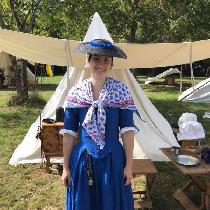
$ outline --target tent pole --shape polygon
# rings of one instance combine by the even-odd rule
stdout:
[[[193,89],[194,91],[194,86],[195,84],[193,71],[192,62],[192,42],[190,42],[190,68],[191,74],[191,78]]]
[[[67,88],[70,82],[69,79],[70,81],[69,72],[69,64],[70,66],[69,59],[69,53],[67,47],[68,49],[68,40],[66,40],[64,41],[65,53],[66,62],[67,72],[67,79],[66,84]]]
[[[34,84],[35,84],[34,87],[34,92],[36,96],[38,96],[37,85],[37,80],[38,82],[37,75],[37,63],[35,63],[34,66],[34,75],[35,73]]]
[[[182,85],[183,81],[182,78],[183,80],[183,65],[181,65],[180,72],[180,94],[182,93],[182,89],[183,83]]]
[[[70,65],[73,66],[73,58],[72,60],[70,45],[69,40],[65,40],[64,42],[65,48],[66,66],[67,64],[67,87],[69,86],[70,80],[70,74],[69,69]]]

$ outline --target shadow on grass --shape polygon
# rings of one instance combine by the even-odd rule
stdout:
[[[51,91],[56,89],[58,85],[56,84],[38,84],[36,87],[37,90],[40,91]],[[35,88],[31,88],[32,90]]]
[[[179,94],[179,87],[169,86],[159,86],[145,87],[144,85],[144,90],[146,90],[148,92],[160,92],[158,93],[162,92],[166,92],[170,91],[170,94],[174,93]]]
[[[203,116],[204,112],[209,110],[209,106],[208,104],[194,103],[188,103],[176,101],[172,100],[174,99],[168,100],[156,99],[152,99],[151,101],[158,110],[159,111],[160,111],[163,116],[167,118],[169,117],[168,115],[170,112],[170,115],[173,114],[180,117],[182,113],[186,112],[190,112],[194,113],[198,116],[198,120],[201,119],[203,120]]]
[[[184,209],[178,201],[174,198],[173,194],[178,188],[182,188],[184,185],[189,179],[188,177],[179,172],[177,168],[170,162],[155,162],[155,165],[158,171],[158,173],[156,177],[152,188],[151,195],[151,199],[153,203],[153,209],[158,210],[182,210]],[[199,206],[200,204],[200,196],[201,192],[195,187],[191,188],[188,189],[186,193],[192,199],[195,204]]]
[[[23,122],[27,115],[26,113],[12,112],[10,113],[0,113],[1,124],[1,128],[13,128],[17,126],[17,124]]]
[[[0,124],[1,128],[12,128],[21,126],[26,124],[32,120],[37,117],[38,109],[25,109],[25,107],[18,107],[18,109],[14,109],[13,111],[7,112],[0,112]]]
[[[32,96],[31,94],[27,100],[22,100],[16,96],[12,96],[7,105],[9,106],[13,106],[13,107],[15,106],[29,108],[43,108],[45,106],[46,102],[42,97],[37,94],[36,95],[32,94]]]
[[[11,87],[3,86],[5,87],[0,87],[0,93],[2,91],[6,92],[4,91],[9,91],[7,92],[12,91],[16,91],[16,87],[14,86],[15,87]]]
[[[51,91],[56,89],[58,85],[56,84],[38,84],[35,86],[31,86],[28,88],[30,92],[31,91],[35,90],[38,91]],[[16,91],[16,87],[14,86],[9,87],[5,86],[6,87],[0,87],[0,91]]]

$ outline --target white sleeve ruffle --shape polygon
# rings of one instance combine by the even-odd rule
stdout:
[[[120,133],[121,135],[126,132],[129,131],[134,131],[135,135],[136,134],[139,132],[137,128],[133,127],[125,127],[121,129],[120,128]]]
[[[65,134],[69,134],[75,137],[78,137],[78,133],[74,131],[65,129],[61,129],[59,132],[59,134],[64,135]]]

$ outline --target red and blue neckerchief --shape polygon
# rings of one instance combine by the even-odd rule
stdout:
[[[106,116],[105,107],[114,108],[128,109],[133,110],[137,110],[131,95],[126,85],[125,85],[120,81],[114,79],[110,77],[107,77],[106,81],[101,91],[99,98],[95,101],[93,100],[92,85],[91,80],[87,79],[71,88],[67,95],[66,100],[64,104],[65,108],[84,108],[89,107],[86,115],[82,125],[90,136],[96,143],[100,149],[103,149],[105,145],[105,130]],[[95,113],[95,108],[97,108],[97,113]]]

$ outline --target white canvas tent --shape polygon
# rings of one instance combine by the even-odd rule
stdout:
[[[178,74],[176,73],[180,74],[180,71],[176,68],[171,68],[161,73],[154,77],[149,77],[145,82],[145,84],[149,84],[156,81],[158,79],[160,79],[172,74]]]
[[[188,102],[201,103],[210,103],[210,78],[207,78],[196,85],[190,88],[183,92],[182,93],[178,98],[178,101]]]
[[[37,79],[35,76],[27,66],[27,71],[28,85],[33,85],[37,84],[38,77]]]
[[[5,78],[6,78],[6,82],[5,83],[10,85],[13,82],[11,82],[14,77],[15,79],[15,74],[13,73],[11,69],[12,65],[10,57],[8,53],[2,52],[0,50],[0,71],[2,71]],[[27,71],[28,85],[32,85],[36,84],[37,80],[35,77],[35,75],[31,72],[29,68],[27,66]]]
[[[11,78],[13,75],[11,71],[11,66],[12,66],[10,58],[8,54],[4,52],[1,52],[0,50],[0,72],[1,70],[3,74],[6,79],[5,83],[7,84],[11,82]]]
[[[9,76],[10,74],[11,62],[8,54],[0,51],[0,69],[3,70],[5,76]]]
[[[135,124],[140,128],[140,132],[135,137],[135,141],[134,158],[149,158],[155,161],[159,161],[166,160],[165,156],[160,152],[159,147],[165,147],[178,146],[177,142],[174,136],[169,124],[157,110],[147,97],[131,73],[128,69],[117,69],[111,71],[111,76],[124,82],[129,88],[133,96],[136,105],[141,116],[145,122],[143,122],[136,114],[135,119]],[[90,76],[88,71],[73,67],[71,67],[64,76],[59,85],[41,114],[42,118],[55,118],[55,112],[56,108],[63,105],[67,91],[78,82],[83,80]],[[16,149],[10,161],[10,164],[35,163],[41,162],[41,141],[35,138],[40,121],[39,117],[31,126],[22,143]],[[105,26],[97,13],[94,16],[85,38],[85,42],[94,38],[104,38],[112,40]],[[66,63],[71,63],[72,56],[70,55],[71,51],[68,51],[69,44],[66,50],[67,53],[66,58]]]

